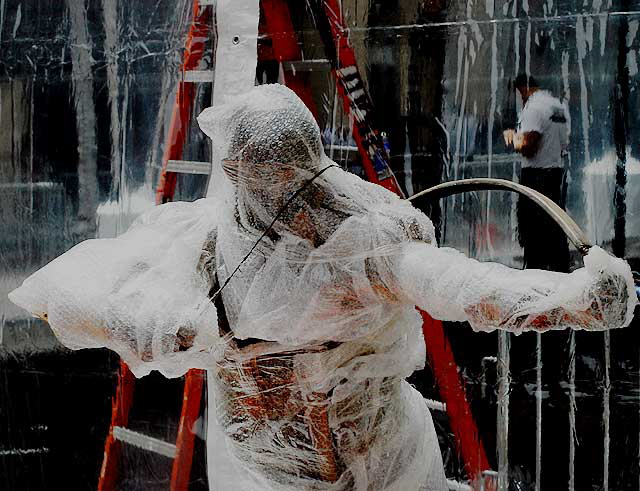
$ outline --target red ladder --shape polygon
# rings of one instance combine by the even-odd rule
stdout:
[[[359,151],[367,179],[402,196],[402,192],[388,165],[389,160],[381,138],[372,121],[373,106],[357,66],[354,50],[349,38],[349,32],[344,23],[339,0],[322,0],[315,10],[316,20],[320,28],[336,82],[338,92],[341,97],[345,111],[354,117],[353,136]],[[431,318],[425,311],[420,311],[423,318],[423,331],[431,367],[449,418],[450,425],[467,472],[474,488],[486,490],[493,489],[495,473],[490,470],[489,462],[474,419],[450,344],[445,334],[442,322]],[[302,57],[286,0],[262,0],[261,4],[264,12],[266,32],[272,39],[273,55],[280,63],[300,61]],[[300,72],[285,73],[285,83],[296,92],[315,115],[315,107],[309,97],[308,89],[302,82]]]
[[[121,445],[125,443],[140,446],[173,459],[170,487],[171,491],[187,491],[189,482],[195,441],[194,425],[199,415],[205,372],[201,370],[190,370],[185,377],[183,400],[176,441],[174,445],[128,430],[127,426],[134,395],[135,378],[125,363],[121,362],[115,398],[112,404],[112,417],[109,432],[106,440],[103,460],[98,485],[98,491],[113,491],[117,489],[121,451]],[[182,68],[183,77],[178,85],[163,158],[163,167],[156,193],[156,204],[172,201],[175,191],[178,172],[184,171],[185,163],[179,160],[182,156],[192,112],[192,104],[196,91],[194,82],[213,81],[213,71],[202,73],[196,69],[203,56],[212,18],[211,8],[215,2],[193,0],[193,16],[186,43]],[[188,173],[209,173],[205,163],[192,163]]]

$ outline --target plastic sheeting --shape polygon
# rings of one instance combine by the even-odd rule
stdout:
[[[208,368],[216,362],[216,343],[220,341],[212,326],[218,325],[215,309],[207,299],[208,287],[195,274],[202,243],[216,226],[215,212],[202,201],[193,205],[185,203],[173,203],[154,209],[137,220],[127,232],[116,239],[96,239],[83,242],[49,264],[26,280],[22,287],[8,295],[12,301],[27,308],[34,315],[48,322],[61,342],[71,349],[107,346],[116,351],[139,378],[155,369],[170,377],[182,376],[189,368]]]

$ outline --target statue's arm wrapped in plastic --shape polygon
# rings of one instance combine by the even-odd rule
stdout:
[[[61,343],[72,349],[107,347],[118,353],[138,377],[156,369],[169,377],[180,377],[190,368],[207,368],[214,365],[222,345],[217,329],[216,307],[208,300],[208,285],[196,271],[204,242],[209,241],[215,229],[215,218],[206,199],[193,203],[175,202],[156,207],[140,216],[127,232],[114,239],[92,239],[80,243],[27,278],[22,286],[9,294],[11,300],[35,316],[46,320]]]
[[[481,262],[468,258],[458,251],[450,248],[437,248],[427,244],[415,242],[407,245],[398,261],[397,276],[399,287],[409,299],[437,319],[455,321],[468,321],[475,330],[490,331],[496,329],[504,329],[517,333],[527,330],[544,330],[570,328],[596,331],[627,326],[631,322],[637,302],[632,274],[626,262],[610,255],[598,247],[593,247],[584,259],[585,267],[568,274],[537,270],[516,270],[497,263]]]

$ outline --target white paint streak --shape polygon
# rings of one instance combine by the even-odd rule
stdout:
[[[498,335],[498,391],[497,434],[497,448],[496,448],[498,460],[498,491],[508,491],[509,487],[509,475],[508,468],[509,464],[508,453],[509,408],[510,374],[510,334],[504,331],[500,331]]]
[[[636,49],[629,49],[627,56],[627,66],[629,70],[629,74],[632,78],[637,75],[639,71],[637,58],[638,50]],[[627,47],[630,48],[634,45],[635,39],[637,35],[640,24],[638,20],[630,20],[628,24],[629,26],[629,30],[627,34],[626,43]]]
[[[459,116],[457,124],[456,144],[456,148],[454,164],[454,179],[458,179],[458,175],[460,162],[461,153],[460,153],[466,109],[467,98],[468,80],[470,60],[466,57],[465,62],[463,80],[463,84],[462,99],[460,105]],[[455,204],[455,194],[453,197],[453,201]]]
[[[490,81],[491,86],[490,97],[490,105],[488,119],[488,130],[487,134],[488,142],[488,177],[492,177],[493,151],[493,134],[495,119],[495,115],[497,100],[498,70],[497,53],[497,24],[494,23],[491,46],[491,58]],[[493,258],[494,254],[494,249],[491,235],[489,231],[490,215],[492,194],[490,191],[487,196],[486,222],[487,226],[487,241],[490,257]]]
[[[584,66],[584,61],[587,51],[584,27],[582,17],[579,17],[576,22],[576,46],[578,59],[578,63],[580,86],[580,99],[582,126],[583,140],[585,156],[585,164],[591,163],[590,150],[590,141],[589,137],[590,121],[590,117],[588,101],[588,94]]]
[[[457,68],[456,95],[455,99],[458,105],[458,117],[455,124],[456,136],[454,155],[453,169],[454,179],[457,179],[459,169],[464,123],[464,116],[466,111],[467,91],[469,68],[469,61],[466,52],[468,41],[466,28],[460,30],[458,39]],[[452,205],[455,206],[457,195],[452,196]],[[461,97],[461,101],[457,102],[459,97]],[[461,68],[464,64],[464,69]]]
[[[89,34],[86,6],[84,0],[67,0],[68,11],[70,20],[70,48],[72,64],[72,78],[76,123],[78,138],[78,227],[77,233],[81,236],[92,237],[96,230],[95,213],[97,208],[98,194],[96,174],[97,170],[97,152],[96,119],[95,107],[93,97],[93,82],[91,48],[91,42]]]
[[[532,23],[528,21],[527,26],[525,45],[525,71],[527,75],[531,75],[531,52],[532,30]]]
[[[542,362],[542,339],[540,333],[536,333],[536,361],[536,390],[535,394],[536,400],[536,445],[535,490],[537,491],[541,491],[542,449]]]
[[[0,42],[2,42],[2,34],[4,26],[5,3],[5,0],[0,0]]]
[[[412,178],[412,158],[408,131],[408,122],[405,125],[405,147],[404,154],[405,152],[404,164],[405,184],[405,188],[409,196],[413,196],[414,192]]]
[[[514,66],[514,75],[518,75],[520,68],[520,25],[516,24],[514,28],[514,51],[515,55]]]
[[[485,0],[485,10],[487,14],[490,18],[494,18],[495,6],[495,0]]]
[[[640,26],[640,22],[637,20],[629,20],[628,24],[629,28],[627,35],[626,40],[627,47],[631,47],[633,44],[637,35]]]
[[[119,96],[118,73],[119,68],[118,59],[118,0],[102,0],[105,37],[104,46],[107,62],[106,69],[110,111],[111,163],[112,189],[118,189],[123,165],[121,158],[121,140],[122,126],[120,117]]]
[[[338,104],[338,96],[337,87],[334,83],[334,94],[332,112],[331,139],[329,143],[331,144],[329,157],[334,161],[334,150],[336,138],[336,123]]]
[[[466,28],[461,28],[458,35],[457,52],[457,59],[456,82],[456,87],[455,96],[454,100],[457,101],[459,96],[461,85],[462,64],[463,64],[465,55],[466,37]]]
[[[12,37],[15,38],[18,30],[20,26],[22,18],[22,4],[19,4],[18,7],[16,14],[16,17],[12,33]]]
[[[594,27],[595,25],[593,17],[584,17],[585,35],[585,40],[587,52],[593,50],[594,46]]]
[[[569,414],[569,476],[568,491],[575,491],[575,465],[576,443],[577,438],[576,429],[576,389],[575,385],[576,375],[576,344],[575,331],[570,332],[569,363],[569,397],[570,401]]]
[[[606,52],[606,36],[607,32],[608,18],[604,17],[599,17],[599,35],[600,53],[601,57],[604,57]]]
[[[604,437],[603,448],[604,446],[603,459],[603,491],[609,491],[609,477],[610,433],[610,399],[611,383],[610,376],[611,358],[610,354],[611,348],[611,335],[609,331],[604,331],[604,347],[605,363],[604,370],[605,378],[604,383],[603,406],[603,417]]]
[[[51,450],[44,448],[33,448],[23,449],[19,448],[13,449],[0,449],[0,456],[19,456],[34,455],[47,453]]]

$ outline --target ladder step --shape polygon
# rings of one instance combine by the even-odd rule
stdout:
[[[18,456],[22,457],[28,455],[36,455],[50,452],[49,449],[44,447],[42,448],[24,448],[4,449],[0,449],[0,457],[13,456]]]
[[[167,172],[191,174],[198,174],[209,175],[211,172],[211,162],[205,162],[182,160],[169,160],[166,169]]]
[[[191,70],[183,72],[183,82],[190,83],[213,83],[214,79],[214,70]]]
[[[359,152],[359,150],[357,146],[344,145],[326,145],[324,146],[325,152],[328,152],[332,150],[335,152]]]
[[[176,454],[176,446],[167,442],[127,429],[127,428],[116,426],[113,429],[113,435],[115,439],[129,444],[145,450],[171,458],[175,458]]]
[[[283,63],[283,70],[295,72],[298,71],[302,72],[317,71],[326,71],[331,69],[331,62],[327,59],[311,59],[307,60],[285,61]]]
[[[442,402],[430,399],[428,399],[424,398],[425,402],[428,408],[439,411],[446,412],[447,410],[446,405],[447,404]]]

